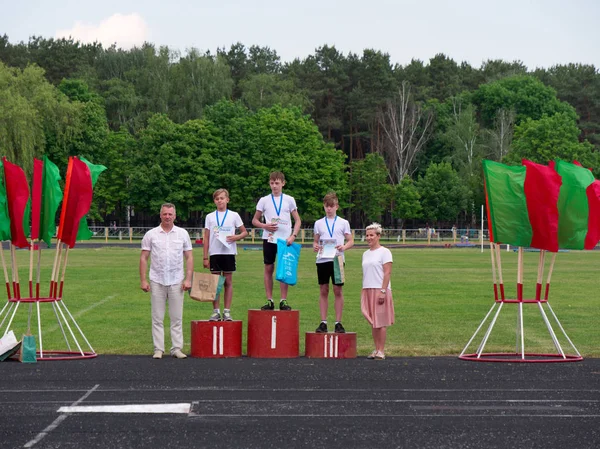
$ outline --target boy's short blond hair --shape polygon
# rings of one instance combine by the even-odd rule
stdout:
[[[270,173],[270,180],[272,181],[279,180],[283,182],[285,182],[285,177],[283,173],[278,171],[275,171]]]
[[[219,189],[217,189],[213,194],[213,200],[216,199],[217,196],[223,193],[224,193],[227,198],[229,199],[229,193],[227,189],[221,188]]]
[[[323,200],[323,204],[326,206],[332,206],[339,205],[339,201],[336,193],[334,192],[329,192],[324,196]]]

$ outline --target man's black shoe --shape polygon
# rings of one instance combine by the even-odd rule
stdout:
[[[284,301],[280,301],[279,308],[279,310],[284,311],[288,311],[292,310],[291,305],[290,307],[287,303],[287,301],[283,300]]]

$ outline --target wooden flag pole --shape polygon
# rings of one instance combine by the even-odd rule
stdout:
[[[18,267],[16,257],[16,252],[15,247],[11,242],[11,247],[13,262],[13,289],[14,297],[17,299],[21,299],[20,288],[20,283],[19,278]]]
[[[16,261],[16,252],[14,246],[11,241],[11,255],[12,273],[13,295],[15,299],[20,299],[20,294],[18,282],[18,267]]]
[[[41,248],[38,244],[37,266],[36,275],[36,299],[39,299],[40,290],[40,286],[41,266]]]
[[[53,297],[54,288],[54,284],[56,276],[57,265],[59,261],[59,257],[61,246],[61,239],[57,240],[56,246],[55,257],[51,276],[50,285],[49,297]]]
[[[7,268],[4,255],[3,242],[0,241],[0,255],[2,260],[2,264],[3,268],[8,298],[10,301],[11,297],[10,282],[9,280]]]
[[[546,250],[540,250],[540,254],[539,258],[538,267],[537,279],[536,288],[536,294],[535,298],[537,302],[541,300],[541,295],[543,276],[544,272],[545,260],[545,256]]]
[[[557,255],[556,251],[552,256],[551,262],[548,274],[547,279],[544,298],[547,302],[549,296],[549,292],[551,277],[553,272],[555,261]]]
[[[500,286],[500,297],[503,301],[505,298],[502,269],[501,258],[500,245],[496,243],[496,261],[498,269],[499,282]]]
[[[492,268],[492,275],[493,283],[494,295],[495,301],[498,301],[498,290],[496,272],[496,266],[494,254],[495,250],[495,243],[491,242],[490,243],[490,249]]]
[[[69,248],[68,245],[65,251],[65,259],[60,282],[60,286],[58,296],[58,298],[62,298],[62,296],[64,281],[67,266],[68,260]]]
[[[519,315],[518,320],[520,328],[519,330],[521,341],[521,359],[525,359],[524,340],[524,334],[523,311],[523,251],[523,247],[520,246],[518,250],[517,288],[517,298],[519,301]]]
[[[29,274],[29,298],[33,298],[33,259],[35,244],[36,240],[32,239],[30,242],[30,253]]]

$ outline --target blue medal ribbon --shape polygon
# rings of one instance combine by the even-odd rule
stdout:
[[[283,192],[280,197],[279,208],[277,206],[274,199],[274,195],[272,193],[271,196],[272,200],[277,216],[279,217],[281,210],[282,206],[283,194]]]
[[[219,221],[219,213],[217,209],[216,214],[217,227],[218,226],[220,228],[224,225],[225,221],[226,218],[228,213],[228,209],[226,209],[226,211],[220,224]]]
[[[325,217],[325,221],[330,237],[333,238],[333,234],[336,220],[337,220],[337,214],[330,229],[327,219],[327,217]]]

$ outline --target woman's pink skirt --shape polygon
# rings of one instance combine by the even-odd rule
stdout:
[[[367,288],[361,290],[361,310],[364,316],[373,328],[380,328],[389,326],[394,324],[395,313],[391,290],[387,290],[384,303],[379,305],[378,300],[378,296],[380,289],[372,288]]]

